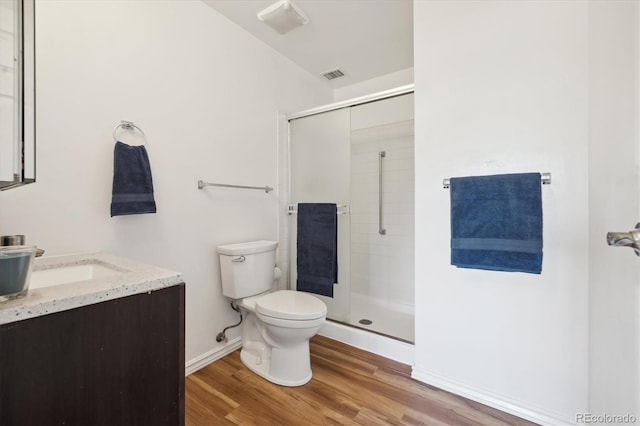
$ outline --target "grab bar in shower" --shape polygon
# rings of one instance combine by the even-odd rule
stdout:
[[[383,226],[383,160],[386,156],[386,151],[380,151],[379,154],[379,235],[386,235],[386,230]]]
[[[351,213],[350,210],[350,205],[346,204],[347,205],[337,205],[337,214],[339,215],[344,214],[348,215]],[[287,207],[287,211],[288,215],[297,214],[297,204],[289,204]]]

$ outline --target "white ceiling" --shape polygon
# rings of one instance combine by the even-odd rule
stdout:
[[[340,68],[346,75],[328,82],[334,89],[408,68],[413,67],[413,15],[412,0],[292,0],[311,19],[308,24],[281,35],[257,19],[256,14],[277,0],[202,0],[235,23],[319,78],[323,73]]]

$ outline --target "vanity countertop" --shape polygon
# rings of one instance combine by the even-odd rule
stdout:
[[[0,324],[4,324],[89,305],[140,293],[149,292],[178,284],[184,282],[182,275],[177,272],[101,252],[91,253],[35,258],[34,272],[79,265],[96,264],[106,264],[119,270],[117,274],[80,281],[66,283],[53,286],[38,288],[30,288],[25,296],[0,303]]]

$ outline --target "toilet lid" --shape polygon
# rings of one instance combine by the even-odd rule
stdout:
[[[307,320],[320,318],[326,315],[327,309],[325,304],[319,299],[309,294],[301,292],[288,290],[282,290],[260,297],[256,302],[256,312],[260,314],[280,319],[301,320]]]

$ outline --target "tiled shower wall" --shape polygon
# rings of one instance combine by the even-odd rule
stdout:
[[[352,299],[375,304],[396,311],[413,314],[414,301],[414,149],[413,120],[406,120],[351,131],[351,285]],[[386,151],[382,163],[382,196],[383,204],[382,225],[386,231],[385,235],[379,234],[379,151]]]

